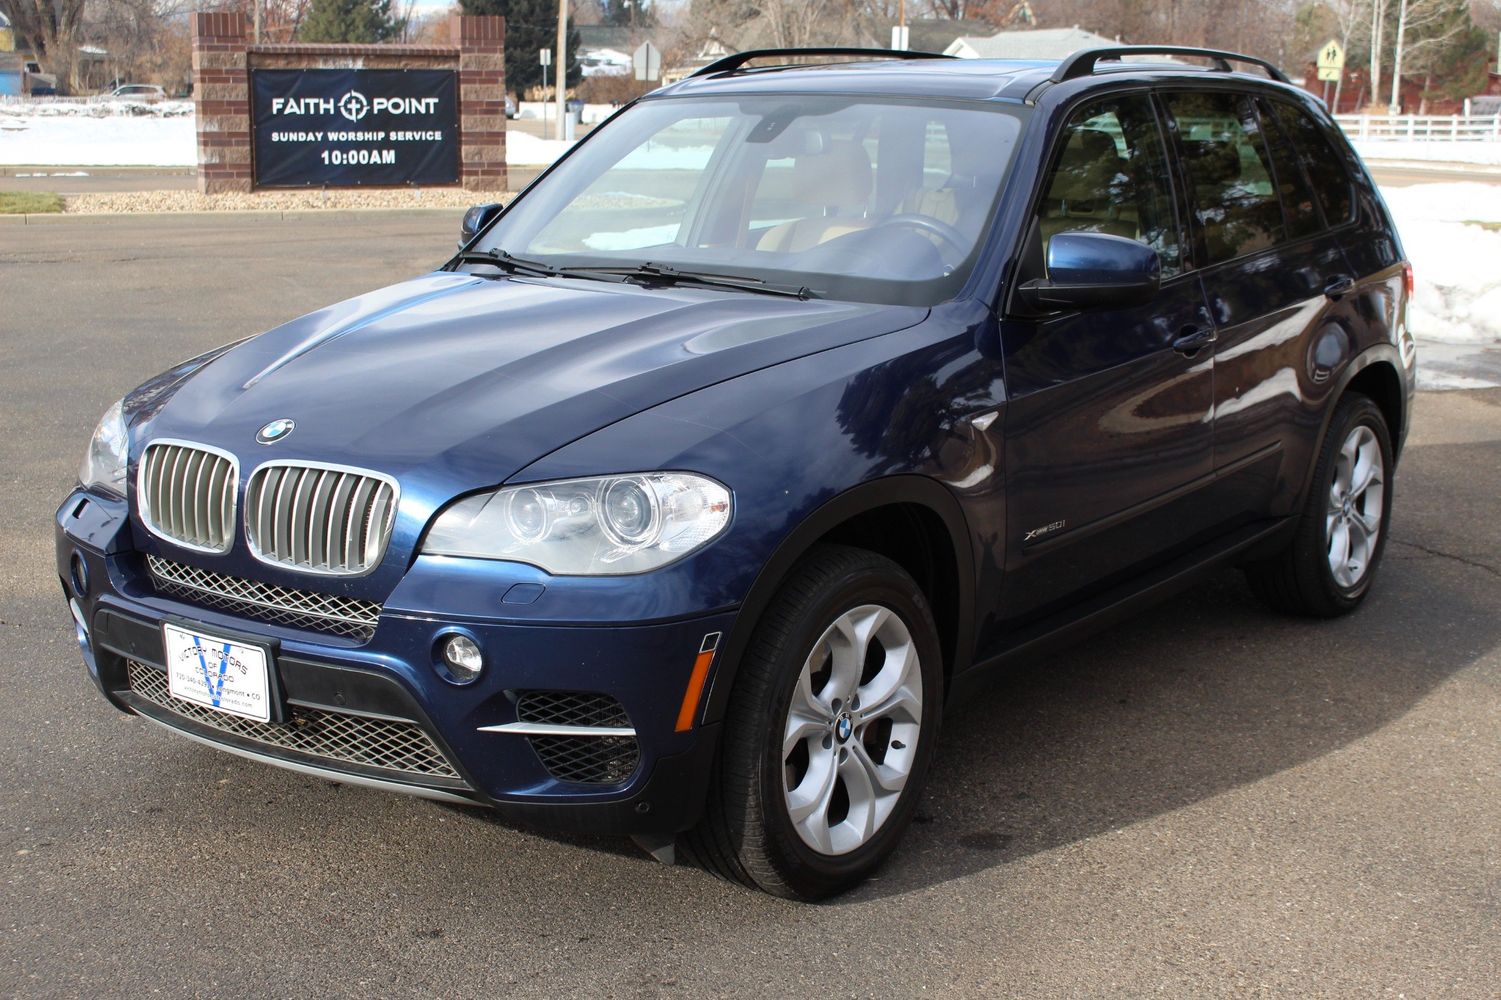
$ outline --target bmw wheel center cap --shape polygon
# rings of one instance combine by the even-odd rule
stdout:
[[[295,421],[288,418],[281,418],[268,423],[257,432],[256,439],[258,443],[267,445],[275,443],[290,435],[295,427]]]

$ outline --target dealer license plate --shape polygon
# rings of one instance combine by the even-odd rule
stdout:
[[[270,721],[271,714],[267,655],[264,648],[227,639],[202,630],[163,623],[164,647],[170,694],[174,697],[218,711],[262,722]]]

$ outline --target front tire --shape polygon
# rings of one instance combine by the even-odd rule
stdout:
[[[1391,509],[1393,456],[1390,434],[1382,412],[1370,398],[1356,394],[1341,399],[1330,423],[1296,534],[1285,550],[1270,559],[1246,566],[1247,579],[1258,596],[1273,608],[1289,613],[1328,618],[1348,613],[1358,607],[1370,590],[1384,549]]]
[[[741,665],[726,716],[722,747],[704,818],[679,844],[690,860],[721,877],[783,897],[811,900],[834,895],[859,883],[891,854],[913,816],[936,741],[943,691],[941,652],[930,608],[915,581],[897,563],[872,552],[839,546],[818,546],[796,568],[760,620]]]

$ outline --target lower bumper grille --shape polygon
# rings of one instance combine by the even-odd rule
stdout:
[[[592,728],[619,728],[630,731],[631,723],[623,705],[613,697],[599,693],[536,690],[521,692],[517,700],[518,723],[563,727],[578,727],[581,731],[578,735],[553,734],[528,736],[529,742],[550,775],[556,780],[599,785],[621,784],[630,779],[640,764],[640,748],[633,735],[592,735],[582,731]]]
[[[373,635],[383,606],[376,603],[248,580],[175,562],[155,556],[148,556],[147,563],[155,587],[158,592],[210,607],[221,609],[272,623],[335,634],[366,643]]]
[[[264,723],[223,713],[171,696],[165,671],[133,661],[127,661],[127,678],[131,690],[147,701],[175,715],[226,734],[274,748],[320,759],[336,768],[339,764],[378,769],[408,778],[462,780],[444,754],[418,725],[408,722],[371,718],[333,711],[291,706],[288,723]]]

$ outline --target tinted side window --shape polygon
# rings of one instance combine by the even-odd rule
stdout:
[[[1242,95],[1226,93],[1167,94],[1165,100],[1177,126],[1190,186],[1190,200],[1203,230],[1210,263],[1228,260],[1272,246],[1285,238],[1281,206],[1273,189],[1268,157],[1252,102]]]
[[[1060,156],[1045,184],[1039,222],[1045,253],[1047,240],[1059,232],[1096,232],[1126,237],[1146,244],[1158,252],[1164,277],[1181,271],[1181,250],[1160,129],[1149,99],[1142,95],[1120,95],[1093,102],[1074,112],[1065,128]]]
[[[1276,179],[1277,186],[1290,236],[1295,239],[1314,234],[1323,228],[1316,203],[1316,197],[1305,174],[1299,158],[1285,133],[1270,115],[1263,113],[1262,118]]]
[[[1334,226],[1349,220],[1353,214],[1354,202],[1351,182],[1340,155],[1332,146],[1320,127],[1306,112],[1279,102],[1273,102],[1278,121],[1289,134],[1294,146],[1304,161],[1329,225]]]

